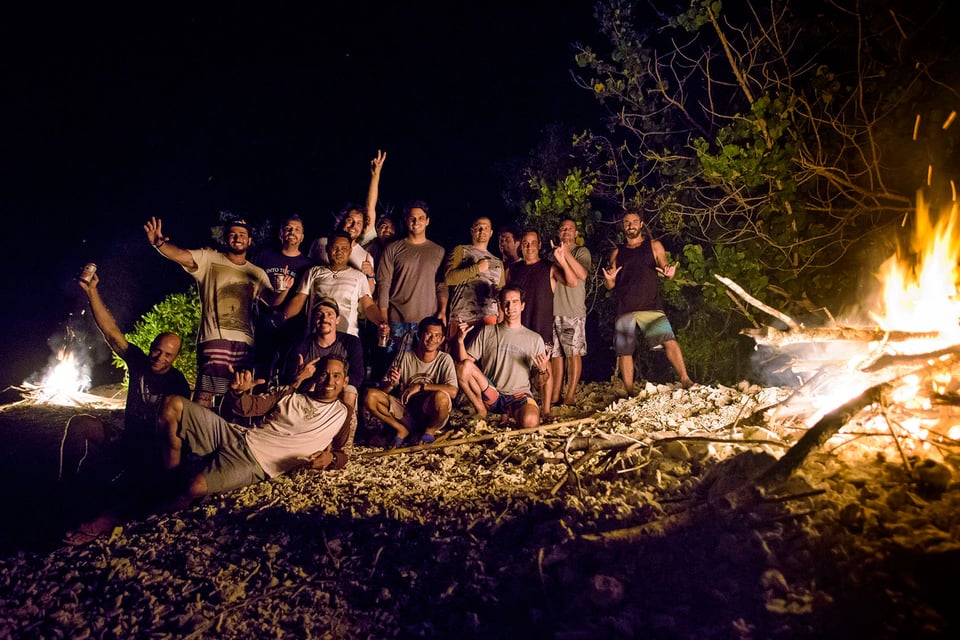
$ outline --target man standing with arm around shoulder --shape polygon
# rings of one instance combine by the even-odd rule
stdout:
[[[624,213],[622,223],[626,242],[616,248],[611,256],[609,269],[603,269],[606,289],[617,288],[617,313],[614,342],[626,394],[633,393],[634,367],[633,357],[636,346],[636,328],[640,327],[649,348],[662,346],[683,387],[688,388],[694,384],[687,374],[682,354],[671,325],[664,312],[659,289],[658,274],[673,279],[677,266],[668,264],[664,247],[659,241],[646,237],[643,231],[644,223],[639,213],[630,211]]]
[[[284,277],[285,290],[277,294],[263,269],[247,261],[247,252],[252,243],[249,224],[244,220],[235,220],[224,224],[226,247],[222,252],[209,249],[186,250],[174,245],[163,233],[161,219],[151,218],[144,226],[148,241],[164,257],[177,263],[197,281],[202,307],[197,352],[198,375],[194,395],[195,401],[202,406],[212,409],[216,399],[226,393],[232,381],[232,369],[252,369],[254,365],[254,303],[261,296],[271,308],[278,305],[284,300],[294,280],[288,276]]]

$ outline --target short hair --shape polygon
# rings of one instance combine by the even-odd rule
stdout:
[[[498,235],[507,234],[511,235],[516,243],[521,240],[521,233],[519,227],[515,224],[509,224],[504,226],[499,230]]]
[[[429,326],[439,326],[444,334],[446,331],[446,327],[443,321],[438,316],[429,316],[422,319],[418,325],[418,335],[422,337]]]
[[[332,247],[336,238],[342,238],[346,239],[348,243],[352,244],[352,240],[350,236],[345,231],[336,230],[327,235],[327,247],[328,249]]]
[[[521,303],[525,303],[525,294],[524,289],[520,286],[516,284],[507,284],[500,290],[498,295],[498,299],[501,305],[503,305],[505,298],[505,294],[510,291],[514,291],[519,293]]]
[[[542,240],[539,232],[536,228],[528,227],[522,231],[521,238],[526,235],[530,233],[534,234],[536,236],[538,243],[542,244]]]
[[[304,223],[302,219],[299,215],[295,213],[284,218],[281,222],[281,228],[291,221],[299,222],[304,227]]]
[[[330,353],[320,358],[316,365],[316,371],[314,375],[315,377],[325,370],[327,363],[332,360],[342,363],[345,375],[349,375],[349,364],[345,357],[334,353]]]
[[[403,218],[405,222],[408,219],[410,214],[414,208],[418,208],[424,211],[428,220],[430,217],[430,207],[424,200],[414,200],[405,204],[403,210]]]

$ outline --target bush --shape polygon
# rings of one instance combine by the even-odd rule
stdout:
[[[196,337],[198,333],[201,314],[199,295],[195,287],[188,292],[170,294],[162,301],[154,306],[137,321],[132,331],[124,336],[130,343],[148,352],[153,339],[161,332],[172,332],[181,336],[182,342],[181,352],[174,364],[185,376],[189,384],[193,386],[197,377],[196,360]],[[123,361],[114,354],[112,363],[119,368],[125,368]]]

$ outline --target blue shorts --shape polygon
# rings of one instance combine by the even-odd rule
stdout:
[[[636,328],[640,328],[644,335],[645,342],[650,349],[662,345],[667,342],[676,340],[673,330],[665,314],[661,311],[637,311],[624,314],[618,317],[615,323],[614,345],[617,356],[632,356],[636,348]]]
[[[504,414],[508,414],[520,408],[528,403],[536,404],[531,393],[525,392],[520,392],[508,395],[500,393],[487,379],[488,386],[482,394],[482,400],[487,410],[493,413]],[[495,398],[492,394],[496,394]]]

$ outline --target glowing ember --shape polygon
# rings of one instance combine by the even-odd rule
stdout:
[[[941,338],[951,344],[960,340],[958,325],[960,310],[957,285],[960,276],[957,266],[960,255],[960,239],[958,235],[958,208],[956,202],[934,222],[922,197],[918,195],[916,224],[911,257],[893,256],[883,264],[879,275],[883,285],[883,312],[873,316],[883,330],[897,330],[911,332],[939,332]]]

